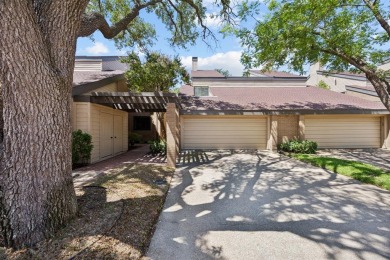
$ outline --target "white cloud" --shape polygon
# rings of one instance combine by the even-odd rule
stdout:
[[[222,22],[221,16],[220,18],[218,15],[217,17],[215,13],[208,13],[207,15],[206,13],[205,25],[210,28],[219,28],[221,26]]]
[[[198,57],[198,70],[204,70],[223,69],[229,71],[231,75],[236,76],[242,76],[243,71],[244,67],[240,62],[241,55],[241,51],[231,51],[223,53],[217,53],[211,56],[202,58],[203,57]],[[185,56],[181,58],[182,63],[190,72],[192,64],[192,56]]]
[[[98,55],[102,54],[106,54],[110,52],[109,51],[108,47],[103,44],[104,43],[99,42],[95,42],[92,46],[88,47],[85,48],[85,51],[89,54]]]

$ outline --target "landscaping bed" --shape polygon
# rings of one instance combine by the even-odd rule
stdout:
[[[27,249],[15,251],[0,246],[0,259],[141,259],[145,254],[150,242],[159,215],[162,209],[171,178],[174,170],[165,166],[148,164],[139,164],[133,163],[121,168],[114,169],[99,175],[92,181],[76,188],[76,193],[78,198],[79,214],[68,226],[60,230],[51,238],[41,242],[33,249]]]
[[[289,156],[296,159],[327,170],[353,178],[362,182],[372,184],[390,191],[390,173],[378,167],[365,163],[357,161],[335,158],[331,157],[321,156],[310,154],[298,154],[291,153]]]

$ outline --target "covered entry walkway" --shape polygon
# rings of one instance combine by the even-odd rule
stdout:
[[[91,94],[87,96],[76,96],[73,98],[77,101],[81,101],[93,103],[128,112],[138,113],[147,112],[165,112],[165,125],[167,149],[167,165],[171,167],[175,167],[176,161],[179,151],[179,136],[180,132],[179,125],[179,110],[181,107],[178,96],[174,93],[152,92],[133,93],[131,92],[91,92]]]

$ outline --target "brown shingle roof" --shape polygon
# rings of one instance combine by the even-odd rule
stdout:
[[[195,71],[191,71],[191,77],[226,77],[217,71],[213,70],[197,70]]]
[[[125,72],[121,71],[117,70],[118,71],[75,71],[73,75],[73,85],[74,87],[82,85],[89,83],[98,81],[119,75],[123,74]]]
[[[382,103],[369,101],[356,97],[314,87],[221,87],[211,87],[210,92],[214,97],[193,97],[193,90],[191,86],[186,85],[181,88],[181,94],[183,109],[190,110],[386,110]]]

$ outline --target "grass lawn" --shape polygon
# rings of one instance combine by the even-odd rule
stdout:
[[[304,154],[291,154],[291,157],[310,164],[316,166],[329,170],[336,173],[351,177],[362,182],[372,184],[390,191],[390,173],[383,170],[375,166],[369,164],[356,161],[327,157],[314,155]]]
[[[49,239],[38,244],[36,248],[16,251],[0,247],[0,259],[142,259],[147,250],[166,196],[170,180],[174,170],[164,166],[141,164],[130,164],[124,167],[111,170],[76,188],[76,193],[78,198],[79,214],[68,226],[60,230]],[[155,180],[166,180],[165,184],[157,185]]]

